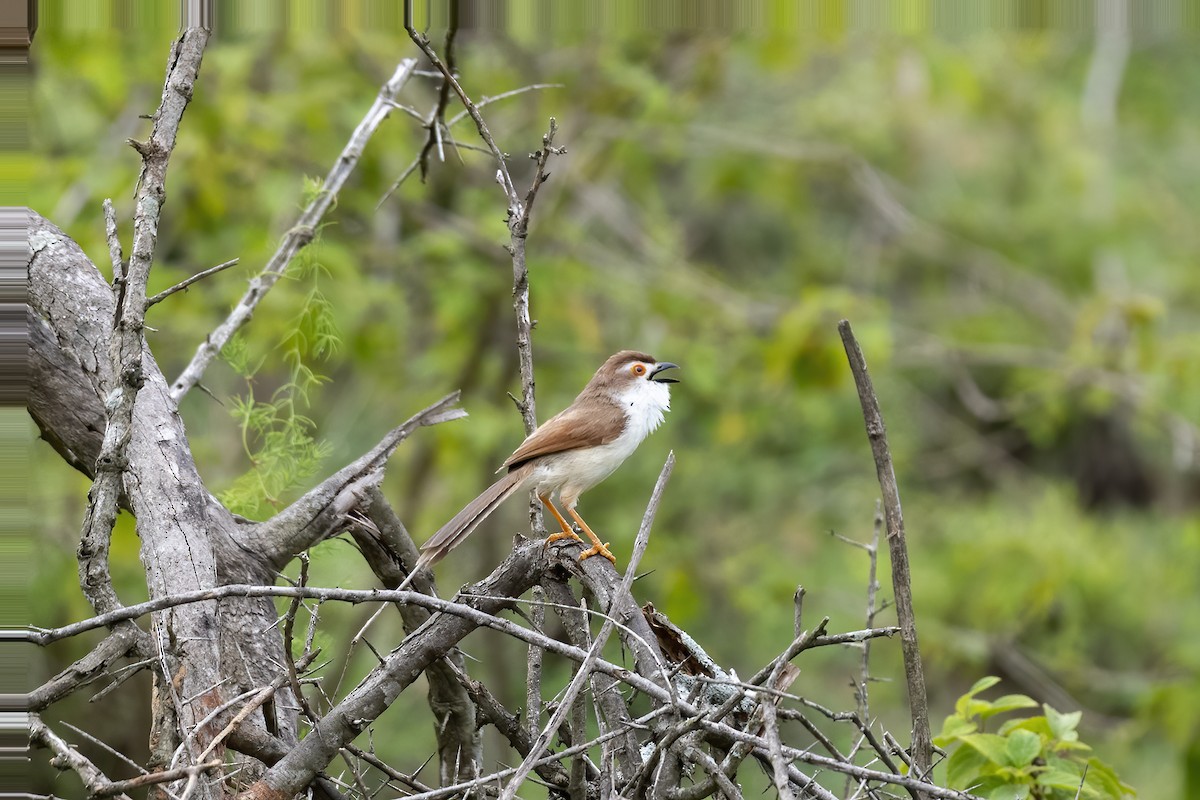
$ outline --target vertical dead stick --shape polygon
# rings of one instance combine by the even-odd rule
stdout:
[[[910,571],[899,494],[883,419],[862,351],[847,320],[841,320],[838,328],[856,384],[881,489],[891,562],[896,611],[901,631],[902,646],[913,727],[911,754],[914,775],[924,780],[930,768],[932,749],[924,676],[921,664],[912,598]]]

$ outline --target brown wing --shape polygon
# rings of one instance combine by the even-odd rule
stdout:
[[[624,427],[625,421],[621,408],[614,403],[604,405],[590,404],[587,411],[572,406],[550,419],[529,436],[502,465],[510,470],[536,457],[573,449],[607,444],[617,438]]]

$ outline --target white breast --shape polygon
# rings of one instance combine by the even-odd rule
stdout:
[[[606,444],[580,450],[565,452],[545,459],[536,472],[533,481],[540,491],[557,492],[563,503],[569,507],[574,506],[580,494],[606,478],[635,451],[638,445],[664,421],[664,413],[669,410],[669,389],[667,384],[638,379],[632,386],[612,397],[626,414],[625,430],[614,440]]]

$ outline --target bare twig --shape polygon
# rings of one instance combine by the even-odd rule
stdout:
[[[880,485],[892,564],[894,600],[900,629],[913,728],[911,755],[914,774],[922,777],[928,774],[932,757],[932,741],[924,677],[921,662],[912,599],[911,581],[903,520],[898,489],[883,420],[861,348],[854,336],[848,321],[842,319],[838,327],[856,384]]]
[[[806,588],[802,585],[798,585],[793,597],[793,625],[794,637],[799,637],[803,632],[803,604],[806,593]]]
[[[874,515],[872,544],[867,548],[869,563],[867,594],[866,628],[873,627],[876,614],[876,597],[879,586],[877,579],[878,546],[881,532],[884,522],[881,503],[877,501]],[[859,715],[865,724],[870,724],[868,685],[870,681],[870,672],[869,663],[871,642],[868,640],[863,643],[862,649],[859,682],[856,691]]]
[[[568,716],[567,725],[570,740],[568,744],[575,744],[586,740],[587,708],[586,697],[582,691],[573,700]],[[581,753],[571,761],[568,791],[571,800],[586,800],[586,786],[585,782],[589,766],[592,766],[586,753]],[[583,634],[583,646],[591,652],[592,644],[589,640],[589,630],[586,619],[587,603],[585,598],[580,598],[579,605],[582,612],[577,616],[581,623],[580,628]],[[585,664],[575,665],[577,671],[584,670]]]
[[[372,105],[353,133],[322,184],[320,190],[286,234],[282,243],[260,273],[250,283],[250,287],[224,321],[201,343],[192,359],[171,386],[171,397],[177,403],[200,379],[208,365],[219,353],[236,331],[248,322],[258,304],[285,273],[293,257],[315,237],[318,224],[333,204],[342,187],[355,168],[368,141],[390,113],[396,95],[408,81],[416,65],[416,59],[405,59],[400,62],[391,78],[384,84]]]
[[[508,199],[510,219],[520,214],[520,200],[508,170],[505,155],[496,144],[477,106],[467,95],[459,82],[447,65],[439,58],[430,44],[428,37],[412,28],[411,20],[406,20],[405,28],[410,37],[435,68],[441,72],[445,81],[455,91],[467,112],[475,123],[480,136],[492,153],[497,163],[499,181]]]
[[[172,782],[183,779],[192,779],[206,772],[220,768],[224,763],[220,760],[213,760],[204,763],[152,773],[125,780],[114,781],[93,791],[91,797],[95,798],[117,796],[125,796],[126,792],[158,784]]]
[[[440,800],[453,797],[468,796],[469,791],[507,778],[515,773],[518,768],[514,767],[498,771],[471,781],[443,787],[419,794],[411,796],[405,800]],[[594,738],[589,741],[566,748],[561,751],[546,756],[533,762],[534,768],[565,759],[587,751],[625,732],[618,730]],[[633,724],[644,725],[666,713],[670,709],[664,706],[639,717]]]
[[[796,800],[790,789],[790,781],[787,770],[787,763],[784,759],[779,733],[779,725],[776,713],[776,705],[774,701],[768,700],[760,705],[763,712],[763,731],[769,745],[768,749],[770,762],[772,767],[772,779],[775,784],[780,800]]]
[[[435,726],[442,784],[478,775],[483,758],[481,737],[476,720],[477,715],[473,700],[457,675],[465,673],[465,659],[460,651],[455,650],[426,669],[429,705],[437,722]],[[366,489],[366,513],[373,532],[360,525],[350,528],[355,541],[374,572],[385,587],[394,588],[404,584],[405,569],[410,570],[418,558],[418,551],[402,522],[377,485]],[[429,611],[412,603],[397,605],[406,633],[411,634],[429,619]],[[415,589],[436,596],[432,573],[423,569],[417,577]]]
[[[425,144],[418,158],[422,182],[426,179],[428,171],[428,157],[434,146],[438,147],[439,161],[444,161],[444,151],[442,145],[442,131],[446,129],[445,118],[450,90],[449,76],[455,72],[455,55],[454,46],[459,24],[459,0],[450,0],[448,26],[443,46],[446,72],[441,83],[436,104],[428,119],[424,121],[429,133]]]
[[[602,732],[605,726],[610,730],[623,730],[625,734],[605,743],[609,758],[601,758],[601,779],[609,786],[615,777],[618,786],[635,774],[640,765],[639,743],[634,729],[630,724],[632,718],[627,703],[618,689],[616,678],[596,670],[591,678],[591,694],[598,707],[597,720]],[[587,618],[593,614],[605,619],[613,616],[604,612],[585,610],[581,603],[576,611],[575,595],[565,581],[548,576],[541,581],[546,595],[552,602],[544,603],[556,612],[572,645],[585,651],[591,648]],[[533,736],[540,730],[540,725],[533,728]],[[632,634],[624,625],[618,628]]]
[[[491,691],[482,682],[472,679],[466,672],[451,664],[450,669],[470,696],[480,712],[523,758],[527,756],[531,750],[536,729],[532,732],[526,729],[519,717],[504,707]],[[566,789],[569,782],[569,775],[558,762],[549,762],[535,768],[541,778],[551,784],[561,789]]]
[[[553,83],[539,83],[528,85],[492,96],[484,95],[475,104],[476,110],[481,109],[495,102],[533,91],[552,88],[563,88],[565,84]],[[446,123],[446,127],[450,128],[469,116],[470,112],[466,109],[456,114]]]
[[[94,764],[49,729],[37,714],[29,714],[30,741],[51,750],[54,754],[52,762],[61,768],[70,769],[76,773],[82,781],[89,794],[94,794],[112,783]],[[128,796],[119,791],[113,793],[123,800],[131,800]]]
[[[689,748],[685,757],[696,762],[710,777],[714,783],[715,788],[719,789],[728,800],[742,800],[743,796],[739,788],[725,773],[713,757],[696,747]],[[790,794],[784,795],[781,789],[781,798],[791,798]]]
[[[160,302],[173,294],[185,290],[191,285],[205,278],[237,265],[241,259],[234,258],[198,273],[149,298],[146,302],[146,307],[148,308]]]
[[[397,770],[384,762],[374,754],[363,750],[349,743],[344,749],[356,757],[361,759],[384,774],[391,780],[397,781],[416,792],[425,792],[430,791],[430,787],[417,780],[412,776]]]

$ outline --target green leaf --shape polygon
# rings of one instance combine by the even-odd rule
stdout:
[[[960,737],[962,741],[982,754],[990,761],[997,765],[1004,765],[1008,764],[1007,755],[1007,740],[1003,737],[994,734],[978,733]]]
[[[1078,770],[1071,772],[1075,765],[1070,765],[1066,767],[1060,766],[1048,769],[1038,774],[1036,778],[1037,785],[1049,788],[1061,789],[1073,792],[1078,789],[1082,778]]]
[[[944,748],[961,736],[975,732],[978,726],[972,721],[956,715],[946,716],[940,735],[935,738],[935,745]]]
[[[981,712],[980,716],[984,719],[997,714],[1020,709],[1037,707],[1038,703],[1028,696],[1017,694],[1005,695],[990,703],[990,708],[985,712]]]
[[[1016,730],[1007,739],[1006,752],[1009,764],[1018,767],[1029,765],[1041,751],[1042,747],[1041,739],[1038,735],[1027,730]]]
[[[967,717],[972,716],[966,712],[970,702],[975,695],[995,685],[1000,682],[1000,678],[993,676],[988,676],[978,680],[968,691],[957,700],[956,705],[956,710],[960,716]]]
[[[1053,736],[1058,739],[1066,741],[1075,741],[1078,737],[1076,730],[1082,716],[1082,712],[1078,711],[1064,714],[1057,711],[1047,704],[1043,704],[1045,715]]]
[[[1136,793],[1132,787],[1122,782],[1113,769],[1104,762],[1097,758],[1090,758],[1087,762],[1088,770],[1085,783],[1085,788],[1094,788],[1103,797],[1110,797],[1116,800]]]
[[[994,789],[985,796],[992,800],[1025,800],[1029,797],[1031,788],[1028,784],[1007,784]]]
[[[1015,730],[1027,730],[1039,735],[1043,735],[1049,738],[1053,738],[1053,734],[1049,725],[1045,717],[1041,716],[1033,717],[1012,719],[1003,723],[998,731],[999,735],[1006,736]]]
[[[960,789],[967,789],[976,783],[981,774],[981,769],[988,764],[987,758],[976,749],[966,746],[960,746],[950,756],[947,761],[947,782],[949,786]]]

